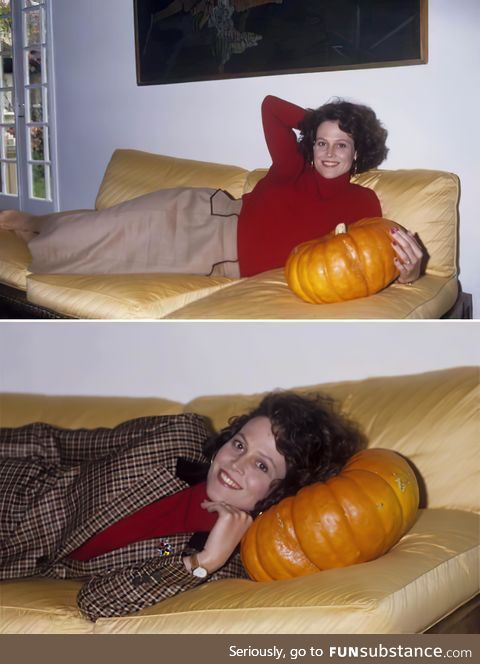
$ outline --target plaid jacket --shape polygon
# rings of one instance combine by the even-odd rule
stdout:
[[[202,419],[194,413],[164,416],[137,418],[113,428],[66,430],[39,422],[14,429],[0,429],[0,580],[37,575],[59,578],[85,577],[86,581],[78,596],[79,609],[90,619],[127,614],[152,605],[166,598],[198,585],[203,581],[186,572],[181,555],[193,534],[189,533],[134,543],[87,561],[68,560],[68,555],[97,532],[155,500],[186,488],[189,484],[176,473],[179,459],[195,463],[206,463],[201,449],[208,432]],[[206,580],[246,576],[238,555],[234,555],[226,565]]]

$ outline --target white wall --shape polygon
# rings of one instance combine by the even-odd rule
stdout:
[[[480,2],[476,0],[429,0],[429,64],[417,66],[290,75],[143,87],[136,86],[132,0],[52,0],[55,56],[61,204],[62,209],[92,206],[106,164],[115,147],[128,147],[185,157],[237,164],[249,168],[269,165],[260,124],[259,105],[266,92],[276,94],[306,106],[319,105],[334,95],[352,98],[374,106],[390,133],[390,154],[385,166],[389,168],[431,168],[456,172],[462,180],[460,257],[463,289],[474,294],[477,315],[480,310],[480,274],[477,257],[480,237],[478,214],[477,191],[480,178],[478,133],[476,119],[480,103],[478,30],[480,23]]]
[[[118,322],[3,322],[0,328],[0,391],[48,394],[130,396],[160,396],[184,402],[199,395],[243,393],[384,375],[409,374],[449,367],[480,364],[480,348],[478,342],[480,323],[447,321],[293,323],[259,322],[232,323],[214,322]]]

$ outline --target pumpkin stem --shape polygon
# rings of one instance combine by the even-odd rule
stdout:
[[[347,232],[347,227],[345,223],[338,223],[335,228],[334,235],[346,234]]]

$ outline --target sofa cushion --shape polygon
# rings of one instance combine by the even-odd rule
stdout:
[[[206,187],[225,190],[235,198],[240,198],[243,192],[245,181],[248,171],[240,167],[153,154],[136,150],[119,149],[114,152],[105,172],[96,200],[96,208],[101,209],[157,190],[178,187]]]
[[[28,267],[31,257],[27,244],[10,231],[0,231],[0,282],[9,286],[26,291],[26,282],[28,271]]]
[[[166,318],[179,319],[372,319],[378,318],[405,319],[439,318],[451,308],[455,302],[458,292],[458,283],[456,277],[443,278],[427,274],[410,286],[396,283],[369,297],[331,304],[311,304],[303,301],[291,291],[287,284],[283,269],[275,269],[233,283],[224,289],[167,314]]]
[[[398,634],[424,631],[448,613],[467,601],[478,592],[478,515],[461,511],[424,510],[411,530],[389,553],[377,560],[341,569],[330,570],[291,580],[264,583],[235,579],[213,582],[171,598],[139,613],[117,618],[101,619],[93,624],[81,616],[74,602],[81,583],[46,579],[28,579],[2,583],[1,626],[2,633],[191,633],[219,633],[356,634],[389,633]]]
[[[40,306],[50,308],[63,315],[75,318],[90,319],[155,319],[162,318],[172,312],[231,284],[234,280],[224,277],[212,277],[191,275],[157,274],[141,274],[115,275],[30,275],[27,284],[27,295],[30,302]]]
[[[458,218],[459,180],[457,176],[449,172],[419,169],[401,170],[387,170],[375,169],[352,178],[353,182],[373,189],[380,200],[384,217],[391,219],[417,234],[428,251],[429,258],[426,270],[427,274],[438,276],[447,277],[457,273],[457,234]],[[245,184],[245,192],[251,191],[255,185],[266,173],[267,169],[256,169],[248,174]]]

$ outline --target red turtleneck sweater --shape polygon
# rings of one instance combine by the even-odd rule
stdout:
[[[262,105],[262,117],[266,142],[272,159],[272,164],[266,176],[259,182],[251,193],[244,195],[238,226],[238,252],[241,277],[250,276],[266,270],[283,266],[291,250],[300,243],[327,234],[339,223],[351,223],[364,217],[381,216],[382,212],[378,198],[372,190],[350,183],[349,173],[334,179],[325,179],[311,165],[306,164],[299,150],[296,136],[293,129],[297,128],[305,113],[304,109],[273,96],[267,96]]]

